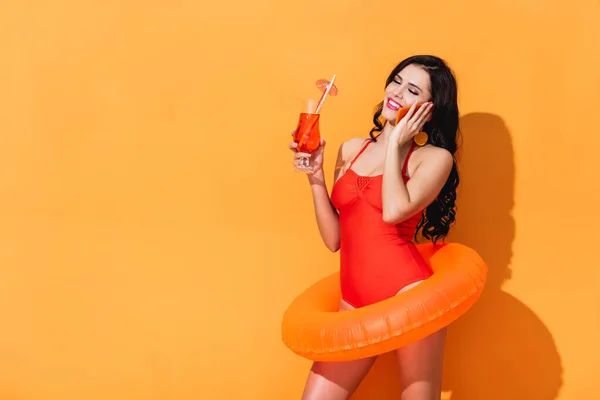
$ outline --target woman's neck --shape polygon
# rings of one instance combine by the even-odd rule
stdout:
[[[395,127],[388,121],[387,121],[384,126],[381,132],[377,137],[377,141],[387,144],[391,135],[391,134]]]
[[[376,137],[376,142],[381,143],[385,148],[388,145],[391,134],[395,127],[387,121],[384,126],[381,132]],[[401,145],[398,149],[401,152],[407,151],[411,146],[413,141],[410,140],[405,143]]]

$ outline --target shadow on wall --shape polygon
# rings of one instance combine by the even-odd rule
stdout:
[[[563,383],[561,360],[551,334],[538,317],[522,302],[502,290],[503,283],[511,278],[512,243],[515,235],[515,223],[511,214],[514,202],[514,184],[515,174],[514,157],[510,133],[500,117],[485,113],[472,113],[461,117],[463,143],[458,155],[461,184],[458,195],[457,222],[448,240],[462,243],[475,249],[489,264],[488,278],[485,290],[471,310],[449,327],[446,348],[443,382],[444,398],[450,400],[555,400]],[[353,397],[353,400],[379,399],[399,399],[400,392],[394,355],[390,353],[380,357]]]

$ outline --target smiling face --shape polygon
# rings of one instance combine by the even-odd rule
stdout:
[[[421,67],[411,63],[399,72],[385,90],[385,95],[383,105],[382,116],[389,121],[395,121],[398,110],[402,107],[409,106],[416,102],[421,103],[430,101],[431,97],[431,85],[429,73]]]

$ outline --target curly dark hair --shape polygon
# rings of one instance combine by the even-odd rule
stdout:
[[[419,66],[429,73],[431,85],[431,100],[434,105],[431,120],[424,125],[423,129],[428,135],[428,143],[446,149],[453,155],[454,161],[449,177],[436,199],[425,210],[415,232],[415,241],[420,230],[426,240],[432,240],[434,244],[439,240],[444,240],[455,221],[456,207],[456,190],[460,181],[455,158],[460,134],[456,79],[453,72],[444,60],[438,57],[429,55],[415,55],[404,60],[397,65],[390,74],[386,81],[386,87],[392,82],[399,72],[409,65],[413,64]],[[371,140],[376,141],[375,133],[383,130],[383,123],[380,117],[383,109],[383,101],[376,106],[373,118],[374,127],[370,131]]]

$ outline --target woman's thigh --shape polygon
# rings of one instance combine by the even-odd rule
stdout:
[[[446,327],[418,341],[400,348],[395,351],[398,364],[400,384],[402,388],[402,400],[439,400],[441,395],[442,372],[444,349],[446,334]],[[399,293],[406,291],[422,282],[422,281],[410,285],[397,292]]]
[[[377,358],[371,357],[359,360],[340,362],[314,362],[309,374],[301,400],[346,400],[352,395],[368,372]],[[340,311],[353,309],[353,307],[342,300],[340,303]]]

